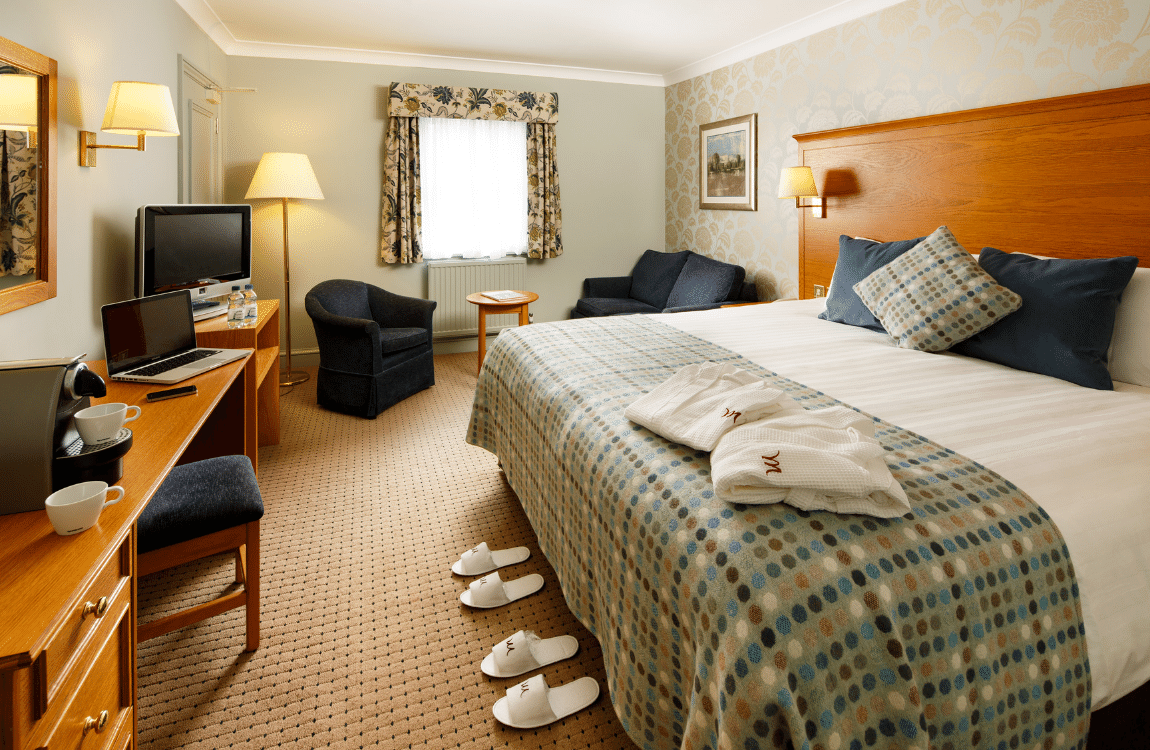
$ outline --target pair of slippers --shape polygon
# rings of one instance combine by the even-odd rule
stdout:
[[[593,677],[584,677],[555,688],[550,687],[541,673],[506,689],[506,695],[493,705],[493,714],[499,722],[515,728],[530,729],[544,726],[588,707],[598,699],[601,688]],[[485,542],[462,554],[452,567],[452,572],[461,576],[480,575],[460,596],[461,603],[474,608],[495,608],[540,591],[545,581],[541,575],[533,574],[507,582],[502,581],[497,569],[527,561],[531,551],[525,547],[492,551]],[[569,634],[543,640],[533,632],[521,630],[493,647],[480,666],[485,675],[496,678],[516,677],[574,656],[579,647],[577,640]]]
[[[461,576],[483,576],[470,584],[469,588],[461,593],[460,601],[467,606],[477,608],[495,608],[523,598],[540,590],[544,584],[543,576],[533,574],[510,581],[503,581],[497,569],[523,562],[529,558],[530,550],[524,547],[492,551],[484,541],[477,546],[463,553],[458,561],[453,564],[451,572]]]
[[[548,686],[543,674],[538,674],[507,689],[505,697],[498,700],[493,707],[494,717],[502,723],[515,728],[530,729],[544,726],[588,707],[598,698],[600,690],[597,681],[591,677],[583,677],[556,688]],[[522,630],[492,648],[481,664],[482,671],[489,676],[498,678],[515,677],[571,657],[578,651],[578,642],[573,636],[565,635],[542,640],[534,632]]]

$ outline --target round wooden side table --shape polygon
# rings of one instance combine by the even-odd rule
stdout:
[[[470,293],[466,298],[469,303],[475,304],[478,308],[478,360],[477,373],[481,371],[486,351],[486,318],[488,314],[506,314],[519,312],[519,325],[527,325],[529,321],[528,305],[539,299],[539,295],[530,291],[513,290],[522,296],[504,301],[500,301],[484,296],[483,292]]]

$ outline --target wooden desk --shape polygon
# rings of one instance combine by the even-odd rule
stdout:
[[[481,292],[471,293],[466,298],[469,303],[475,304],[478,308],[478,360],[477,373],[481,371],[486,349],[486,315],[491,314],[498,314],[519,313],[519,325],[529,325],[528,307],[530,303],[538,300],[538,294],[532,292],[513,290],[519,293],[523,297],[502,302],[483,296]]]
[[[247,444],[246,421],[253,405],[246,404],[245,373],[253,364],[250,356],[189,380],[200,389],[197,395],[149,404],[144,395],[167,387],[108,381],[108,395],[94,403],[122,402],[141,406],[141,417],[130,424],[134,436],[132,449],[124,456],[124,472],[118,484],[126,490],[124,500],[103,510],[98,525],[75,536],[56,536],[44,510],[0,516],[0,700],[0,750],[48,747],[123,748],[135,746],[136,728],[136,520],[173,465],[210,456],[244,453],[254,460],[255,446]],[[107,724],[100,730],[84,728],[86,718],[98,723],[102,710],[107,712]],[[104,362],[90,363],[90,368],[106,378]],[[106,612],[97,608],[102,598],[107,600]]]
[[[280,347],[279,300],[257,301],[259,313],[257,325],[251,328],[228,329],[226,315],[198,322],[195,326],[198,345],[202,347],[235,348],[255,349],[255,366],[246,375],[247,398],[255,407],[255,418],[248,422],[248,440],[253,445],[275,445],[279,443],[279,365]],[[253,448],[253,466],[259,471]]]

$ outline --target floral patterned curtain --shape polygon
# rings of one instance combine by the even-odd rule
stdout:
[[[36,270],[37,254],[36,232],[37,208],[36,150],[27,147],[28,134],[16,131],[0,131],[0,276],[11,275],[18,276],[32,273]]]
[[[421,215],[419,189],[418,117],[431,117],[528,122],[527,140],[529,204],[529,258],[557,257],[562,252],[555,128],[558,118],[558,97],[556,93],[518,92],[497,89],[471,88],[392,83],[390,88],[388,138],[385,161],[382,220],[383,230],[381,257],[388,263],[410,263],[423,261],[420,243]]]
[[[556,140],[554,124],[532,122],[527,125],[528,171],[528,258],[551,258],[562,255],[560,194],[556,156]]]
[[[424,260],[421,245],[421,211],[419,181],[419,138],[417,118],[391,116],[389,121],[385,168],[385,181],[383,197],[383,220],[382,259],[389,263],[416,263]]]

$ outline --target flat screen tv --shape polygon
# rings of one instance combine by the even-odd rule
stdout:
[[[196,317],[217,312],[220,308],[210,303],[229,294],[232,286],[251,283],[251,206],[246,204],[178,204],[174,205],[148,205],[139,207],[136,226],[137,296],[141,297],[181,289],[190,290]]]

